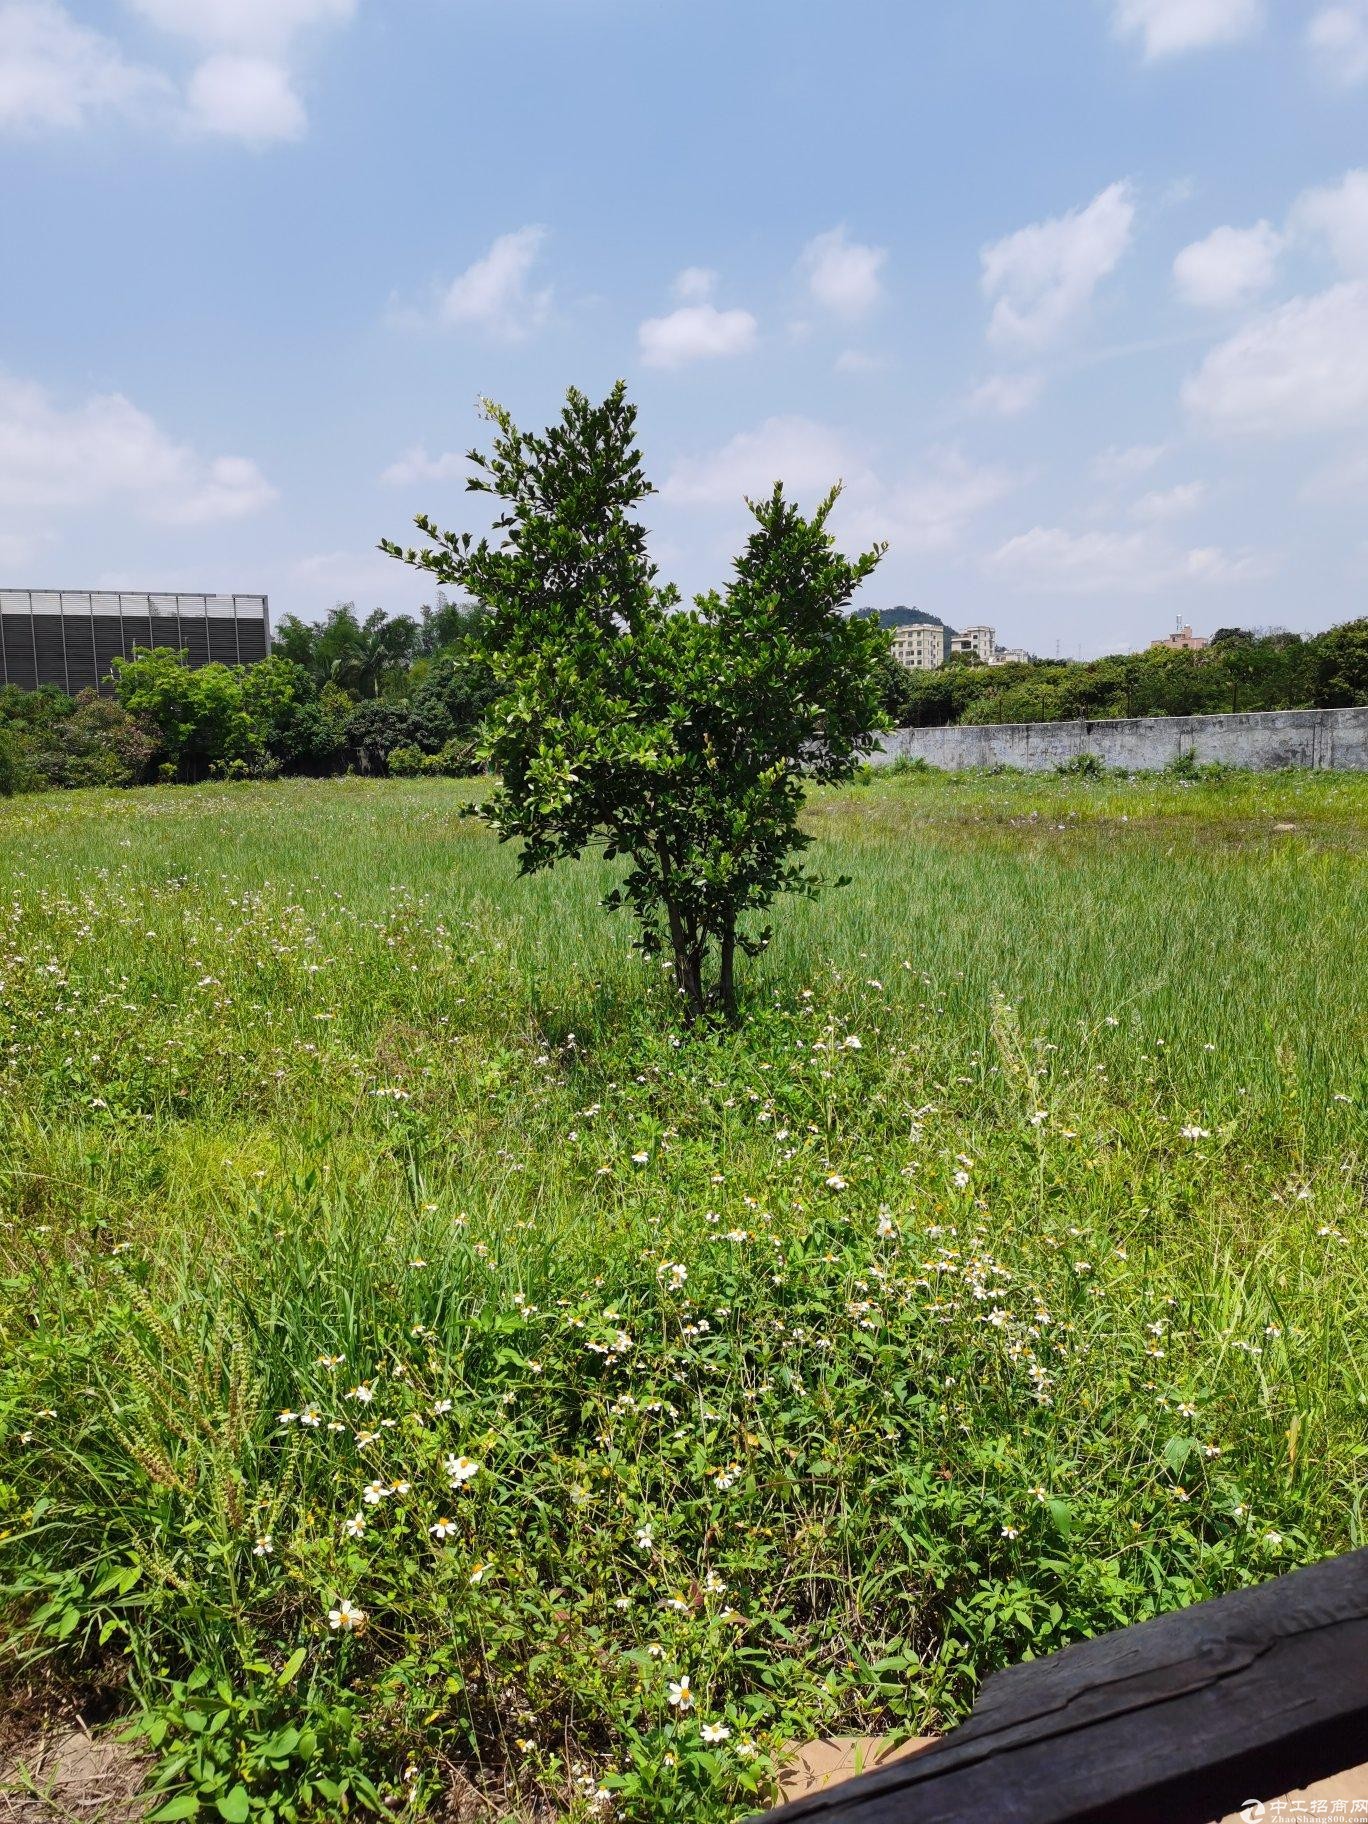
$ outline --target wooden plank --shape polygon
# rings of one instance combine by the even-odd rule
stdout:
[[[1012,1668],[986,1680],[971,1718],[930,1750],[766,1814],[778,1824],[961,1824],[1207,1824],[1251,1798],[1267,1799],[1361,1762],[1368,1753],[1368,1548]]]

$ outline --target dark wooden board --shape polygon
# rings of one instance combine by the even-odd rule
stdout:
[[[970,1720],[929,1750],[765,1814],[777,1824],[1156,1824],[1208,1824],[1252,1798],[1267,1799],[1368,1760],[1368,1548],[1019,1665],[986,1680]]]

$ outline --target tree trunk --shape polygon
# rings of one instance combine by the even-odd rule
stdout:
[[[675,971],[677,983],[688,1004],[690,1015],[694,1021],[702,1019],[705,1013],[702,979],[701,954],[696,948],[675,952]]]
[[[729,921],[722,932],[720,949],[719,1002],[728,1021],[734,1021],[736,1013],[734,970],[736,939],[734,924]]]

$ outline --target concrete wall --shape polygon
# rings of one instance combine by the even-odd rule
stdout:
[[[900,757],[923,758],[929,765],[949,771],[1005,765],[1028,771],[1048,771],[1082,753],[1095,754],[1109,767],[1156,772],[1185,752],[1205,763],[1217,761],[1258,771],[1292,767],[1368,770],[1368,707],[1185,717],[1165,717],[897,730],[886,736],[871,761],[878,766]]]

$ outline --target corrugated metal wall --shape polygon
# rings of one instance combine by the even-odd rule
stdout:
[[[108,687],[112,659],[133,656],[135,646],[184,649],[192,666],[217,661],[232,665],[253,663],[269,652],[269,610],[266,596],[0,589],[0,681],[28,689],[51,684],[72,695],[87,687]]]

